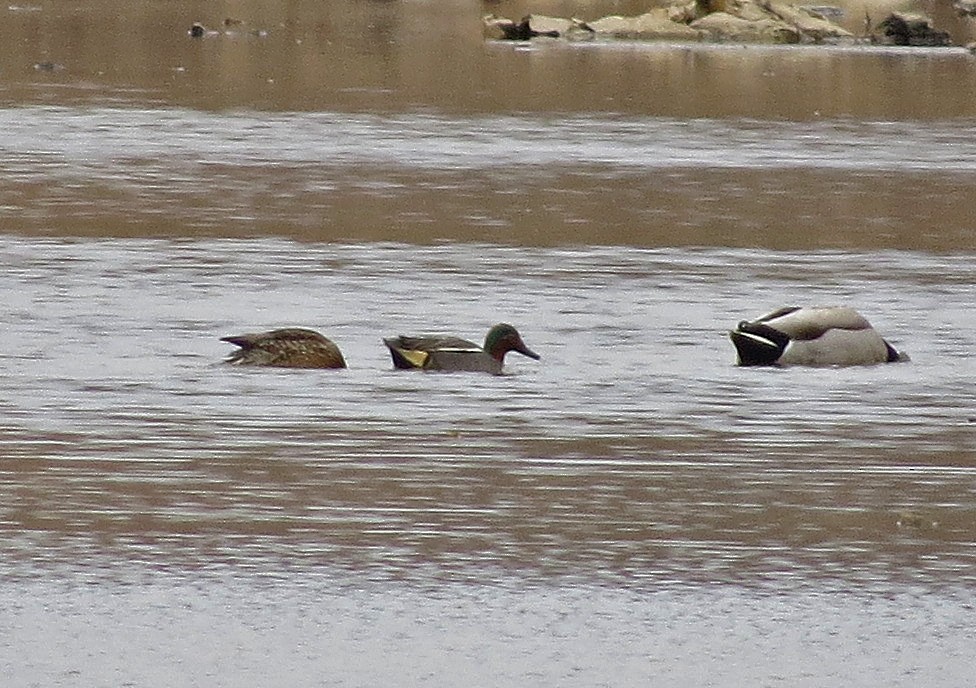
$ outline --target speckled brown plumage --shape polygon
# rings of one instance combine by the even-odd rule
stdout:
[[[241,365],[299,368],[346,368],[346,363],[337,345],[327,338],[315,331],[302,328],[284,328],[266,332],[245,334],[224,337],[220,340],[237,345],[240,349],[233,352],[226,362],[230,364]]]

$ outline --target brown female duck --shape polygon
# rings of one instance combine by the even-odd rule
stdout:
[[[315,331],[302,328],[283,328],[265,332],[244,334],[224,337],[220,339],[240,347],[225,361],[230,364],[241,365],[300,368],[346,368],[346,363],[337,345],[327,338]]]

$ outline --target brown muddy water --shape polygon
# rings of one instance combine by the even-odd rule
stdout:
[[[976,61],[964,50],[608,44],[484,44],[478,23],[482,5],[403,2],[133,4],[41,2],[5,7],[0,28],[0,380],[0,667],[4,686],[774,686],[963,686],[971,683],[976,565],[976,319],[972,314],[976,264]],[[726,331],[739,320],[791,302],[855,304],[912,362],[859,369],[737,369]],[[447,331],[478,339],[499,320],[513,321],[542,361],[511,355],[506,376],[395,373],[379,339],[400,332]],[[281,325],[314,326],[338,342],[351,366],[345,371],[241,370],[218,363],[230,352],[219,336]],[[193,20],[221,30],[195,42],[185,34]]]

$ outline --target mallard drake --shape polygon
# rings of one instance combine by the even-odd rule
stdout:
[[[428,370],[485,372],[501,375],[506,352],[514,351],[537,360],[541,357],[526,346],[517,330],[510,324],[498,324],[491,328],[486,336],[484,346],[480,347],[475,343],[458,337],[433,335],[391,337],[383,340],[390,351],[394,366],[399,369],[411,369],[416,368]]]
[[[346,363],[337,345],[327,338],[315,331],[302,328],[284,328],[263,332],[222,337],[220,341],[226,341],[241,348],[230,355],[226,362],[231,364],[242,365],[299,368],[346,368]]]
[[[737,350],[739,366],[770,365],[802,365],[817,366],[840,365],[866,365],[907,360],[907,356],[899,352],[876,332],[866,318],[850,307],[785,307],[751,321],[742,321],[729,335]]]

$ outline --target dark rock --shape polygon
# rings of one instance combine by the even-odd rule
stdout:
[[[533,18],[530,14],[517,23],[507,19],[487,15],[483,20],[484,28],[486,37],[505,40],[526,41],[538,37],[549,37],[558,38],[560,35],[559,31],[554,29],[542,31],[536,30],[533,26]]]
[[[884,38],[884,42],[892,45],[903,46],[932,47],[952,46],[950,35],[946,32],[937,30],[932,26],[931,19],[923,15],[897,12],[891,14],[876,26]]]

